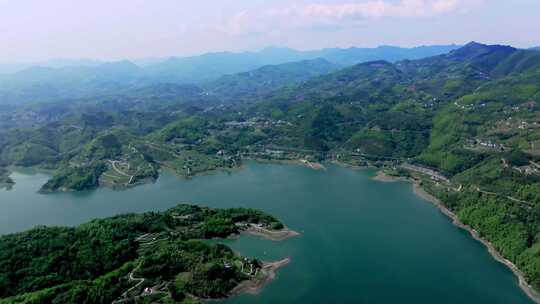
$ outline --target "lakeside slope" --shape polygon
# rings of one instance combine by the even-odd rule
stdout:
[[[481,243],[485,246],[492,257],[497,261],[501,263],[511,270],[518,280],[520,288],[536,303],[540,303],[540,293],[531,286],[528,282],[525,274],[513,263],[504,257],[495,247],[490,241],[480,236],[480,234],[472,227],[463,223],[455,213],[446,207],[442,201],[429,193],[423,188],[419,180],[412,178],[393,176],[386,174],[380,169],[372,179],[379,182],[406,182],[411,183],[414,194],[435,205],[440,211],[443,214],[449,218],[455,226],[467,231],[473,238]]]

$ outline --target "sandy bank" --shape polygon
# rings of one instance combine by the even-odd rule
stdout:
[[[344,162],[337,160],[332,160],[328,162],[330,163],[341,167],[346,168],[353,170],[361,170],[373,168],[377,168],[376,167],[367,165],[357,165],[346,162]]]
[[[301,165],[305,166],[314,170],[326,170],[326,169],[321,163],[317,162],[311,162],[305,159],[298,160]]]
[[[314,170],[326,170],[326,168],[322,163],[316,162],[311,162],[307,160],[303,159],[282,159],[268,158],[248,157],[243,158],[246,160],[251,160],[259,163],[266,164],[274,164],[295,165],[299,165],[305,167],[307,167]]]
[[[263,262],[262,268],[259,271],[255,277],[250,280],[243,282],[236,287],[231,291],[231,296],[245,293],[254,295],[260,293],[263,287],[275,279],[277,274],[277,270],[287,265],[291,262],[291,258],[287,258],[282,260],[274,262]]]
[[[280,230],[269,230],[252,224],[246,229],[242,231],[243,234],[247,234],[256,236],[264,238],[269,240],[276,241],[281,241],[300,235],[299,233],[290,229],[286,227]]]
[[[410,180],[404,177],[399,177],[391,176],[387,174],[382,170],[379,170],[376,176],[372,178],[373,180],[381,182],[387,182],[385,183],[392,182],[404,181],[408,181]]]

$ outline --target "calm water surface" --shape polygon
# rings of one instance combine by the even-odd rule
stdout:
[[[0,191],[0,234],[22,231],[39,224],[54,225],[76,225],[94,218],[115,215],[120,213],[164,210],[181,202],[190,202],[213,207],[251,207],[261,209],[275,215],[290,227],[302,233],[300,237],[281,242],[271,242],[252,237],[245,237],[224,243],[246,255],[268,260],[292,257],[292,263],[279,271],[278,278],[256,296],[245,295],[229,299],[226,303],[422,303],[470,303],[509,304],[532,303],[519,288],[511,272],[491,257],[483,246],[454,225],[433,206],[413,194],[410,184],[402,183],[380,183],[371,180],[373,171],[355,171],[330,165],[326,172],[291,166],[249,163],[245,169],[233,174],[221,173],[182,181],[166,171],[156,183],[124,191],[104,189],[82,193],[43,195],[35,193],[49,176],[39,173],[18,171],[11,176],[17,183],[12,191]]]

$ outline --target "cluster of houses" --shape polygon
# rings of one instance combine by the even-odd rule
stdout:
[[[246,121],[230,121],[225,123],[226,126],[231,127],[239,128],[256,127],[266,127],[266,128],[275,126],[284,125],[292,125],[292,123],[282,120],[278,120],[276,121],[270,120],[263,118],[253,118]]]
[[[537,167],[531,166],[523,166],[519,167],[514,167],[515,170],[522,174],[529,175],[535,175],[540,173],[540,171]]]
[[[515,123],[514,118],[510,117],[508,117],[504,123],[503,123],[505,127],[510,128],[516,128],[522,130],[526,130],[532,128],[537,128],[540,126],[538,122],[534,121],[533,122],[529,122],[524,120],[520,120],[516,122]]]
[[[506,151],[506,147],[502,144],[496,143],[489,140],[475,139],[468,141],[468,144],[474,147],[479,148],[496,151],[501,152],[502,152]]]
[[[402,168],[406,170],[417,172],[430,176],[433,181],[439,182],[450,183],[450,180],[446,177],[437,171],[426,167],[406,163],[401,165]]]
[[[464,105],[460,104],[456,101],[455,103],[454,101],[454,105],[463,110],[473,110],[481,108],[485,108],[489,102],[490,101],[484,101],[480,103],[476,104],[470,104]]]
[[[536,128],[538,127],[538,122],[534,121],[535,122],[530,123],[526,121],[521,121],[518,127],[518,129],[525,130],[525,129]]]
[[[243,258],[242,263],[242,267],[241,271],[246,274],[252,276],[256,275],[257,273],[258,265],[259,265],[257,261],[255,260],[251,260],[247,258]],[[228,261],[223,261],[223,265],[226,270],[230,270],[233,269],[234,265]]]
[[[495,150],[504,151],[505,149],[504,145],[496,143],[489,141],[485,141],[477,140],[477,144],[482,147],[485,148]]]
[[[424,102],[423,107],[426,108],[433,108],[439,101],[439,99],[435,97],[426,102]]]

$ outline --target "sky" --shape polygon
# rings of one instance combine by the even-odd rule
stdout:
[[[302,50],[332,47],[373,47],[381,45],[393,45],[406,47],[441,44],[462,44],[472,41],[494,44],[508,44],[518,47],[540,46],[540,0],[274,0],[46,0],[0,0],[0,62],[35,62],[61,58],[70,59],[83,58],[105,60],[134,59],[193,55],[207,52],[256,50],[269,46],[289,47]]]

